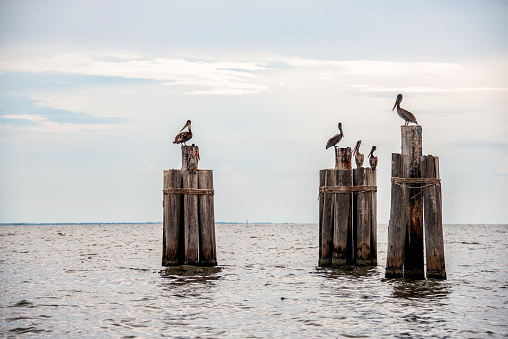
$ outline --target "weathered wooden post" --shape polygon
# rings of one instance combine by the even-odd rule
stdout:
[[[331,187],[335,186],[335,178],[333,169],[320,170],[320,200],[319,208],[320,212],[319,223],[319,266],[324,267],[332,266],[332,256],[334,248],[333,239],[333,230],[334,226],[333,217],[333,210],[334,204],[333,202],[334,194],[330,192],[321,189],[324,187]]]
[[[353,186],[359,190],[353,194],[353,213],[354,219],[353,228],[355,247],[355,256],[357,265],[362,266],[377,265],[377,259],[375,234],[378,227],[373,224],[377,221],[374,203],[375,192],[366,188],[368,187],[375,187],[374,178],[376,171],[370,168],[358,167],[353,170]]]
[[[427,277],[446,279],[445,261],[444,252],[444,243],[442,221],[442,209],[441,186],[439,176],[439,158],[431,155],[422,157],[422,174],[423,178],[430,178],[429,182],[424,189],[424,216],[425,236],[427,267]]]
[[[370,235],[371,233],[370,246],[370,261],[373,266],[377,265],[377,172],[374,166],[371,170],[371,174],[368,178],[367,184],[372,188],[371,196],[372,200],[371,204],[371,215],[370,219],[371,223],[371,230]]]
[[[422,157],[422,131],[421,126],[401,126],[402,144],[402,154],[392,154],[392,195],[388,239],[386,277],[404,277],[414,279],[425,279],[424,264],[424,255],[423,228],[425,219],[425,231],[427,250],[427,276],[445,278],[443,241],[442,232],[440,185],[434,157]],[[431,255],[431,261],[429,269],[429,255]],[[428,252],[431,247],[431,253]]]
[[[423,226],[423,201],[422,192],[419,184],[411,183],[409,190],[410,201],[409,199],[410,219],[409,228],[406,233],[406,248],[404,264],[404,276],[408,278],[417,279],[425,279],[424,268]],[[410,156],[411,166],[409,176],[411,178],[421,178],[421,168],[420,166],[422,154],[422,129],[420,125],[412,126],[401,126],[401,130],[402,142],[401,141],[402,154]]]
[[[351,147],[345,148],[336,148],[336,166],[334,171],[335,181],[335,186],[345,189],[341,192],[336,192],[333,196],[334,207],[333,208],[333,247],[332,266],[336,267],[348,264],[352,264],[354,259],[354,251],[352,239],[352,192],[347,190],[347,188],[352,186]]]
[[[391,206],[388,230],[387,262],[385,276],[391,278],[402,277],[404,270],[404,259],[406,235],[410,220],[410,211],[408,207],[409,191],[406,186],[401,185],[394,180],[397,178],[405,178],[409,177],[410,157],[407,155],[392,153],[392,173],[391,196]]]
[[[199,148],[193,144],[192,146],[182,146],[182,166],[180,170],[173,169],[164,171],[163,208],[163,243],[162,266],[168,266],[185,264],[194,265],[217,266],[216,256],[214,212],[213,195],[213,174],[211,170],[198,170]]]
[[[214,210],[213,190],[213,172],[210,170],[198,170],[198,189],[203,190],[211,194],[201,194],[198,199],[199,213],[199,231],[200,245],[199,249],[200,257],[199,261],[202,266],[216,266],[217,264],[216,256],[215,233]]]
[[[164,192],[163,197],[163,243],[162,266],[168,266],[177,265],[180,261],[180,239],[181,209],[182,203],[181,195],[171,194]],[[164,170],[164,190],[175,189],[180,189],[182,186],[182,178],[181,171],[176,169]]]
[[[325,267],[329,266],[336,267],[353,264],[364,265],[377,264],[377,255],[372,252],[377,246],[371,232],[377,232],[377,227],[371,224],[376,221],[374,206],[374,199],[372,193],[376,191],[375,184],[375,170],[361,167],[353,170],[351,164],[351,147],[335,149],[335,169],[325,169],[320,171],[319,236],[319,266]]]

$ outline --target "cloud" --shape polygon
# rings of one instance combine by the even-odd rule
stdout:
[[[505,140],[492,140],[492,133],[490,136],[491,140],[487,140],[476,138],[459,138],[452,142],[452,144],[463,148],[473,148],[471,147],[488,149],[495,148],[508,148],[508,142]]]
[[[291,58],[286,60],[287,64],[298,67],[321,67],[326,66],[341,69],[345,74],[360,75],[374,75],[397,76],[413,74],[421,74],[430,75],[435,74],[442,75],[446,73],[455,73],[461,71],[461,66],[457,64],[449,63],[415,62],[394,62],[367,60],[339,61],[331,60]]]
[[[0,72],[27,72],[32,73],[53,72],[67,74],[156,80],[166,85],[179,86],[192,86],[205,88],[186,92],[188,94],[207,94],[236,95],[253,94],[268,91],[268,87],[247,82],[256,76],[252,72],[264,70],[264,66],[251,62],[225,62],[163,58],[142,59],[134,55],[124,54],[121,58],[111,57],[103,53],[98,55],[78,54],[60,54],[50,57],[7,59],[0,60]]]
[[[127,119],[115,117],[99,117],[83,112],[75,112],[67,110],[55,108],[43,101],[39,101],[24,97],[17,97],[2,95],[2,104],[0,107],[0,126],[4,131],[13,127],[22,127],[34,132],[55,133],[74,133],[83,130],[109,130],[111,126],[125,123]]]
[[[489,92],[508,92],[508,88],[502,87],[459,87],[451,88],[429,87],[385,87],[380,87],[365,85],[354,84],[349,86],[356,90],[361,92],[380,93],[393,93],[397,92],[412,93],[426,94],[455,93],[462,94],[466,93]]]
[[[496,173],[504,176],[508,176],[508,156],[505,156],[503,159],[501,167],[499,167],[496,169]]]

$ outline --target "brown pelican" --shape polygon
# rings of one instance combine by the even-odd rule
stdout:
[[[364,154],[359,153],[359,149],[362,142],[363,141],[359,140],[354,148],[352,153],[355,157],[355,160],[357,167],[361,167],[363,166],[364,158]]]
[[[375,157],[373,153],[376,149],[376,146],[373,146],[368,156],[370,158],[369,161],[371,167],[374,171],[376,169],[378,161],[378,157],[376,155]]]
[[[338,146],[336,146],[344,136],[342,130],[342,125],[340,121],[338,124],[338,128],[340,132],[329,139],[327,143],[326,148],[327,149],[332,146],[333,146],[336,148]]]
[[[397,97],[395,104],[392,110],[393,111],[397,106],[397,112],[399,116],[400,117],[405,120],[405,125],[408,125],[410,121],[418,125],[417,121],[413,113],[410,112],[400,107],[400,104],[403,98],[403,94],[398,94]]]
[[[186,123],[184,126],[180,131],[175,137],[175,139],[173,142],[174,144],[178,144],[183,143],[185,146],[185,142],[191,139],[192,137],[191,125],[191,121],[189,120],[188,119]],[[188,131],[182,131],[187,127],[188,127]]]

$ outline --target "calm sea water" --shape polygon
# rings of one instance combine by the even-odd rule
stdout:
[[[384,279],[384,268],[386,257],[387,225],[379,225],[379,266],[367,269],[318,269],[318,226],[314,224],[217,224],[216,229],[219,267],[213,268],[176,267],[167,269],[161,266],[162,224],[91,225],[0,225],[0,337],[62,337],[85,338],[112,337],[348,337],[466,337],[479,338],[508,336],[508,225],[445,225],[445,250],[448,280],[409,281],[401,279]]]

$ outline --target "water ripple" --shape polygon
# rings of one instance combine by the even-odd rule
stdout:
[[[216,225],[218,266],[203,268],[183,265],[169,268],[160,267],[162,233],[161,224],[142,225],[74,225],[0,226],[1,243],[0,310],[2,317],[0,336],[69,337],[83,338],[96,337],[293,337],[336,337],[357,338],[386,336],[391,337],[500,337],[508,335],[508,263],[502,259],[508,257],[507,225],[445,225],[445,248],[448,280],[413,281],[384,278],[384,264],[386,260],[386,225],[378,225],[379,265],[374,267],[348,267],[337,269],[317,267],[318,241],[317,224],[247,225]]]

